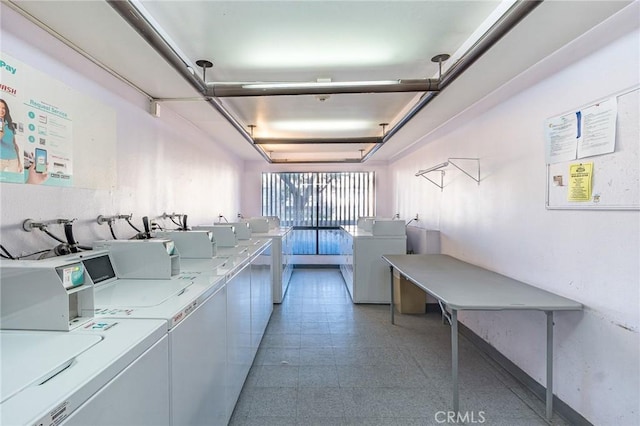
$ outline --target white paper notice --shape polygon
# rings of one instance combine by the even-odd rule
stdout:
[[[582,133],[581,137],[578,141],[578,158],[582,158],[615,152],[616,119],[617,115],[617,100],[615,97],[608,100],[589,107],[582,110]]]
[[[582,158],[611,153],[615,152],[616,125],[617,115],[617,97],[611,98],[572,113],[550,118],[545,121],[546,159],[547,164],[571,161]]]
[[[576,112],[566,115],[548,119],[545,123],[545,134],[547,142],[546,147],[546,156],[547,164],[558,163],[558,162],[575,160],[577,155],[576,149],[577,145],[577,139],[579,136],[579,125]]]

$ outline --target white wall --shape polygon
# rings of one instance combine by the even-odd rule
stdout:
[[[64,188],[0,183],[1,216],[0,227],[3,245],[16,255],[50,247],[56,244],[53,240],[39,232],[26,233],[20,228],[24,219],[45,220],[59,218],[78,218],[74,228],[75,237],[82,244],[90,245],[93,240],[111,238],[108,227],[95,223],[98,215],[133,214],[133,223],[142,228],[141,216],[157,217],[164,212],[187,213],[191,224],[213,221],[219,212],[227,215],[236,214],[240,206],[239,192],[243,169],[243,162],[224,150],[220,145],[163,105],[161,118],[154,118],[148,112],[149,99],[96,66],[11,10],[2,6],[2,51],[31,66],[48,72],[50,76],[73,89],[114,109],[116,113],[117,130],[116,153],[116,184],[107,189]],[[123,222],[116,225],[116,233],[121,239],[131,236],[136,232]],[[51,226],[50,230],[60,236],[64,236],[62,229]],[[74,156],[74,163],[79,164],[88,159]],[[168,219],[165,226],[175,227]]]
[[[594,424],[611,425],[630,425],[639,423],[640,373],[639,307],[640,303],[640,213],[636,211],[549,211],[544,208],[546,184],[543,123],[545,119],[639,84],[640,32],[638,28],[638,8],[636,3],[626,12],[544,61],[457,117],[408,151],[389,166],[393,184],[393,201],[403,217],[420,216],[419,226],[441,230],[442,252],[584,303],[584,312],[557,313],[555,317],[554,390],[556,395]],[[540,312],[462,312],[461,321],[539,382],[545,385],[545,315]],[[447,172],[444,191],[413,174],[417,171],[444,161],[449,157],[478,157],[482,171],[480,185],[458,172]],[[581,53],[584,58],[549,75],[567,56],[576,57]],[[594,39],[609,43],[597,51],[592,49]]]

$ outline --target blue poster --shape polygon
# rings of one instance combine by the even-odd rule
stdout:
[[[3,53],[0,53],[0,158],[0,182],[24,183],[57,186],[71,186],[73,173],[72,162],[73,143],[72,118],[64,104],[64,92],[70,90],[46,75]]]

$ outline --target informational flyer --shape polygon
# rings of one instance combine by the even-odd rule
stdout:
[[[591,106],[582,110],[582,136],[578,142],[578,158],[582,158],[615,152],[615,146],[616,123],[617,113],[617,102],[615,97],[606,101]]]
[[[576,153],[578,133],[578,121],[576,112],[562,116],[549,119],[545,124],[545,133],[547,142],[546,146],[547,148],[546,152],[547,164],[557,163],[558,162],[576,160]]]
[[[6,182],[64,186],[72,186],[73,169],[72,165],[73,141],[72,119],[69,109],[65,104],[69,89],[60,82],[0,51],[0,125],[2,125],[0,151],[0,182]]]
[[[569,176],[568,201],[573,201],[577,202],[586,201],[590,201],[592,196],[593,163],[579,163],[570,165]]]
[[[615,152],[617,109],[617,98],[613,97],[607,100],[600,102],[575,112],[551,118],[545,121],[546,155],[546,163],[551,164]]]

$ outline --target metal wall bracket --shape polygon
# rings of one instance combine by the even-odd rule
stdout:
[[[480,182],[480,163],[478,158],[452,157],[447,159],[447,161],[431,167],[427,169],[419,170],[415,175],[416,177],[420,176],[426,179],[443,190],[444,184],[443,180],[445,172],[444,169],[450,165],[461,171],[467,176],[475,181],[479,186]],[[428,176],[428,173],[439,172],[440,176],[439,183]],[[475,170],[469,166],[467,162],[473,162],[475,165]]]

